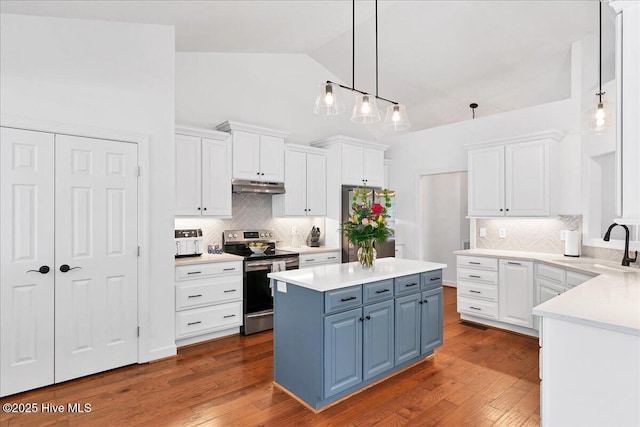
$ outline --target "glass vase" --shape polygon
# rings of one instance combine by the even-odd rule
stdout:
[[[359,248],[357,252],[357,256],[359,261],[364,268],[372,269],[376,258],[377,254],[376,250],[373,244],[375,240],[371,239],[359,243]]]

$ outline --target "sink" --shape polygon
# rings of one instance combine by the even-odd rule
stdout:
[[[626,267],[612,263],[601,261],[581,259],[569,259],[565,258],[563,259],[557,259],[552,261],[556,262],[561,263],[568,265],[573,265],[587,269],[596,271],[601,270],[615,271],[621,273],[631,273],[635,272],[629,268],[631,267]]]

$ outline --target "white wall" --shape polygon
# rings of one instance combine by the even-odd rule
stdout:
[[[141,361],[175,354],[174,315],[174,278],[173,237],[174,152],[175,46],[173,27],[83,20],[11,15],[2,14],[0,29],[0,110],[3,116],[16,116],[56,123],[146,135],[150,140],[149,170],[142,172],[150,182],[149,206],[149,247],[141,249],[148,252],[152,262],[148,272],[149,291],[140,302],[147,312],[147,318],[141,318]]]

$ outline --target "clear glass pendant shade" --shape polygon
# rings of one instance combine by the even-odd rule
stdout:
[[[385,130],[398,131],[402,131],[407,129],[411,127],[408,117],[405,106],[400,104],[396,104],[388,106],[383,126]]]
[[[604,94],[601,99],[600,96],[596,95],[593,105],[589,110],[584,113],[582,129],[590,134],[598,135],[612,128],[614,119],[613,109],[610,104],[605,99]]]
[[[336,83],[322,83],[318,85],[317,94],[314,107],[314,113],[321,115],[331,116],[340,114],[345,111],[345,107],[340,88]]]
[[[351,119],[352,122],[366,124],[378,122],[381,118],[377,105],[375,97],[371,95],[359,94],[356,95],[356,100]]]

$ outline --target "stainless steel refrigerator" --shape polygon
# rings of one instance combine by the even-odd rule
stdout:
[[[351,207],[354,188],[349,186],[342,186],[342,221],[343,223],[349,220],[351,213]],[[377,254],[377,258],[395,257],[395,237],[390,237],[387,242],[381,244],[377,242],[374,244]],[[357,261],[357,247],[351,247],[347,238],[343,234],[342,249],[342,263]],[[395,192],[390,190],[389,192],[391,207],[386,210],[390,218],[387,218],[388,225],[393,231],[395,228]],[[378,202],[384,204],[384,197],[381,188],[370,188],[367,197],[368,203],[373,203]]]

